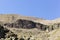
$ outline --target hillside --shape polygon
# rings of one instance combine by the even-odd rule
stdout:
[[[2,31],[6,31],[5,30],[6,29],[10,31],[7,32],[2,34],[5,38],[6,39],[5,40],[12,40],[10,39],[17,40],[22,40],[21,38],[23,38],[23,40],[55,40],[60,40],[59,38],[60,38],[59,34],[60,36],[59,32],[60,34],[60,18],[59,18],[52,20],[47,20],[40,18],[33,17],[20,15],[14,14],[0,14],[0,24],[3,28],[4,30],[1,29],[0,30]],[[0,32],[0,39],[2,40],[2,39],[3,38],[3,39],[4,40],[5,39],[3,37],[1,37],[1,33],[3,32]],[[5,34],[5,35],[4,36],[4,34]],[[15,36],[16,36],[16,37],[15,38]]]

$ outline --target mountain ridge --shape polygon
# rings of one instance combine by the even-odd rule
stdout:
[[[23,16],[23,15],[17,15],[17,14],[2,14],[0,15],[0,25],[2,25],[2,27],[0,26],[1,27],[1,29],[0,29],[1,31],[5,31],[5,28],[6,28],[6,30],[9,30],[9,32],[8,33],[6,33],[6,35],[4,35],[5,33],[4,32],[0,32],[0,33],[3,33],[2,35],[3,35],[3,37],[7,38],[6,40],[11,40],[12,39],[14,40],[14,37],[16,39],[16,38],[19,38],[17,40],[23,38],[23,39],[29,40],[29,37],[31,40],[32,38],[36,40],[55,40],[55,37],[56,39],[60,39],[60,34],[59,33],[60,33],[60,18],[54,19],[54,20],[46,20],[46,19],[42,19],[42,18],[36,18],[37,17]],[[0,39],[2,38],[2,36],[1,37]],[[2,29],[4,29],[2,30]],[[3,28],[2,28],[3,27]],[[1,35],[1,34],[0,35]],[[6,37],[5,36],[6,36]],[[58,37],[57,37],[58,36]]]
[[[46,20],[46,19],[33,17],[20,15],[16,14],[0,14],[0,21],[9,22],[9,21],[12,22],[13,20],[17,21],[15,20],[20,19],[31,20],[35,22],[36,22],[48,25],[56,23],[60,23],[59,19],[60,21],[60,18],[59,18],[52,20]]]

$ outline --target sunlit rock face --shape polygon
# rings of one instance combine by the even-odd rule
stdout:
[[[48,25],[48,30],[51,31],[57,29],[59,29],[60,27],[60,23],[55,23],[51,25]]]
[[[48,26],[40,23],[36,23],[36,28],[37,28],[44,31],[49,28],[48,27]]]

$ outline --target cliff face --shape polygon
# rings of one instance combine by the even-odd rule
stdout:
[[[27,16],[16,15],[16,14],[5,14],[5,15],[2,14],[0,15],[0,24],[2,27],[0,27],[0,40],[1,38],[10,38],[13,37],[15,39],[16,38],[17,40],[21,38],[28,40],[32,38],[36,40],[49,40],[49,38],[48,37],[50,37],[50,34],[49,33],[57,29],[59,29],[60,28],[60,22],[59,19],[55,19],[55,20],[45,20],[40,18],[35,18],[35,17],[27,17]],[[17,38],[18,38],[18,39]],[[27,39],[26,38],[27,38]],[[35,38],[36,38],[36,39]]]
[[[50,25],[46,25],[41,23],[39,23],[29,20],[21,19],[16,20],[15,22],[11,23],[6,23],[3,25],[9,27],[13,28],[17,28],[30,29],[35,28],[39,29],[43,31],[47,31],[46,30],[50,31],[60,28],[60,23],[55,23]]]
[[[21,28],[29,29],[34,28],[41,29],[39,30],[44,30],[44,31],[48,29],[48,31],[50,31],[56,29],[60,27],[60,22],[59,24],[60,21],[58,19],[54,20],[45,20],[41,18],[37,18],[33,17],[24,16],[13,14],[4,14],[6,15],[2,14],[0,16],[0,24],[10,27]]]
[[[9,23],[5,24],[4,25],[8,27],[10,27],[14,28],[12,27],[16,28],[20,28],[29,29],[36,28],[42,30],[46,31],[44,30],[46,30],[48,26],[43,24],[34,22],[29,20],[19,19],[17,21],[13,23]]]

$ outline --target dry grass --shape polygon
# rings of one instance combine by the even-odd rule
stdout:
[[[7,27],[7,29],[8,29],[18,35],[18,38],[24,37],[26,40],[27,38],[32,36],[32,38],[35,38],[35,40],[48,40],[48,37],[51,37],[50,40],[54,40],[56,38],[56,40],[60,40],[60,29],[54,30],[50,32],[50,34],[46,32],[39,30],[35,28],[34,29],[22,29],[20,28],[20,29],[17,29],[17,28],[9,28]],[[21,16],[21,15],[16,15],[16,14],[0,14],[0,24],[2,24],[3,25],[3,23],[8,23],[9,22],[11,23],[11,22],[15,22],[17,19],[25,19],[25,20],[30,20],[34,22],[41,23],[46,25],[51,25],[55,23],[60,23],[60,19],[55,19],[55,20],[45,20],[40,18],[35,18],[35,17]],[[9,38],[6,39],[6,40],[9,40]],[[57,37],[57,38],[56,37]]]

